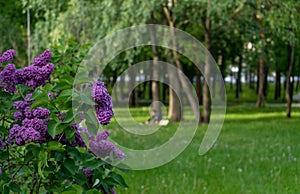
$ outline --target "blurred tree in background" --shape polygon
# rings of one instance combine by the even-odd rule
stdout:
[[[282,1],[278,0],[271,1],[265,0],[228,0],[223,2],[215,0],[180,1],[176,0],[145,1],[137,0],[103,0],[99,1],[93,0],[19,0],[10,2],[0,0],[0,21],[1,28],[0,51],[13,47],[17,52],[17,57],[26,55],[27,42],[26,25],[26,11],[30,9],[31,48],[32,56],[44,49],[52,47],[57,44],[59,40],[73,40],[82,44],[96,42],[114,31],[139,24],[159,24],[166,25],[180,29],[191,34],[203,43],[213,56],[219,66],[223,77],[235,81],[230,83],[231,87],[235,84],[235,100],[239,101],[244,87],[248,86],[252,89],[256,89],[257,95],[256,106],[260,108],[264,104],[268,91],[268,77],[274,78],[275,85],[274,96],[275,101],[284,98],[282,90],[284,87],[286,100],[288,104],[287,117],[291,117],[291,106],[293,91],[299,87],[300,54],[299,49],[300,2],[293,0]],[[205,72],[199,72],[189,60],[177,53],[166,49],[154,46],[147,46],[126,51],[115,58],[105,70],[102,78],[112,87],[119,75],[131,65],[141,61],[153,60],[153,66],[157,65],[155,61],[160,60],[167,61],[182,69],[189,78],[194,82],[200,104],[203,105],[203,121],[208,123],[210,116],[210,97],[217,91],[208,91],[206,83],[203,79],[203,74],[209,75],[208,64]],[[130,106],[137,106],[140,99],[169,102],[169,118],[174,121],[180,120],[181,116],[178,110],[178,100],[165,85],[154,81],[145,83],[128,95]],[[179,86],[185,84],[179,80],[173,79]],[[120,99],[127,95],[125,91],[121,91]],[[158,72],[152,72],[151,76],[155,76]],[[159,104],[153,104],[159,110]],[[25,60],[20,63],[25,65]],[[124,82],[124,78],[119,79]]]

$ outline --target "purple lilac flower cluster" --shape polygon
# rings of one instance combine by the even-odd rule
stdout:
[[[0,89],[4,89],[8,92],[12,93],[16,91],[15,87],[19,82],[17,78],[16,80],[16,69],[15,65],[11,64],[7,64],[5,68],[0,72]]]
[[[19,83],[24,84],[34,89],[39,86],[43,86],[46,84],[46,80],[49,80],[50,76],[52,73],[54,69],[54,65],[51,63],[47,63],[51,60],[52,54],[50,50],[45,50],[40,56],[34,59],[34,63],[16,72],[16,76],[18,79]]]
[[[106,89],[102,81],[96,81],[90,85],[91,89],[92,97],[93,99],[96,103],[95,107],[98,120],[102,125],[106,125],[110,123],[110,120],[111,118],[114,114],[112,107],[112,103],[111,98]]]
[[[22,69],[16,70],[15,65],[11,64],[7,64],[5,68],[0,73],[0,89],[4,89],[8,92],[13,93],[16,91],[15,86],[18,84],[24,84],[34,89],[39,86],[43,86],[46,84],[46,80],[49,80],[50,76],[54,69],[54,65],[51,63],[49,63],[52,55],[51,51],[45,50],[40,56],[34,59],[34,63]],[[0,61],[2,65],[2,61],[12,61],[14,54],[14,50],[8,50],[1,56]]]
[[[105,130],[104,131],[98,132],[96,136],[96,138],[90,138],[89,141],[90,151],[100,158],[104,157],[109,156],[111,152],[115,153],[118,158],[124,158],[126,157],[124,153],[117,148],[112,142],[107,141],[108,135],[109,137],[109,132]]]
[[[34,102],[30,100],[31,94],[29,94],[25,97],[25,101],[18,101],[14,102],[14,106],[17,110],[14,115],[15,121],[21,121],[22,125],[16,124],[14,124],[10,131],[9,139],[10,141],[15,140],[15,143],[20,146],[25,144],[27,142],[37,141],[41,142],[45,140],[45,139],[49,137],[49,135],[47,132],[47,125],[49,121],[49,118],[50,112],[48,109],[39,107],[32,110],[30,110],[30,106]]]
[[[13,58],[15,54],[15,51],[12,49],[8,49],[10,50],[5,51],[0,58],[0,67],[1,67],[3,62],[12,62]]]

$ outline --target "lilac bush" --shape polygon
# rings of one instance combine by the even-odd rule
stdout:
[[[111,97],[109,95],[105,87],[103,82],[99,81],[95,81],[97,82],[92,83],[90,87],[91,87],[91,91],[93,100],[96,102],[95,108],[96,110],[97,117],[99,121],[102,125],[106,125],[109,124],[111,118],[114,114],[112,107]]]
[[[113,143],[108,140],[109,132],[105,130],[98,132],[93,136],[87,128],[80,125],[85,120],[83,112],[74,116],[72,109],[72,93],[68,92],[72,87],[72,81],[74,72],[65,71],[66,77],[59,79],[54,78],[59,75],[55,73],[55,63],[62,64],[58,61],[51,61],[52,55],[51,50],[46,50],[28,66],[18,70],[15,65],[11,63],[15,54],[14,50],[7,50],[0,58],[0,104],[4,103],[0,107],[0,193],[19,192],[24,191],[29,193],[50,192],[60,193],[66,191],[77,193],[79,191],[91,191],[106,193],[115,193],[113,188],[119,185],[125,187],[127,186],[121,176],[114,172],[115,168],[102,159],[113,156],[123,160],[125,156]],[[94,109],[97,120],[102,125],[108,125],[114,114],[111,98],[104,85],[101,81],[96,81],[90,84],[91,92],[91,98],[95,103]],[[84,103],[79,99],[78,103]]]

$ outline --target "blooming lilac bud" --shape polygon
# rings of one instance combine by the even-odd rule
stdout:
[[[108,138],[109,134],[109,132],[105,130],[104,131],[98,132],[96,136],[96,138],[90,138],[89,147],[90,145],[90,151],[100,158],[103,157],[109,156],[111,152],[114,152],[118,158],[125,158],[126,156],[123,152],[118,149],[113,143],[106,140]]]
[[[50,60],[52,56],[52,54],[50,50],[46,50],[41,54],[38,56],[40,57],[34,58],[34,62],[33,65],[36,66],[43,66],[47,64]]]
[[[15,74],[16,70],[15,65],[11,64],[7,64],[5,68],[0,72],[0,89],[3,88],[8,92],[13,93],[17,90],[16,89],[15,87],[17,83],[17,81],[15,77]]]
[[[14,117],[15,121],[22,121],[24,119],[24,115],[23,115],[22,111],[17,110],[14,114]]]
[[[108,141],[102,140],[100,141],[90,141],[90,151],[94,153],[97,156],[101,158],[104,157],[108,156],[113,150],[114,152],[115,147],[113,143]]]
[[[33,116],[40,119],[44,119],[48,117],[49,117],[50,113],[50,111],[48,109],[39,107],[37,108],[36,108],[32,110]]]
[[[94,171],[90,169],[86,169],[84,170],[83,171],[84,175],[89,179],[91,179],[91,177],[93,172]]]
[[[126,158],[126,156],[122,151],[117,148],[116,149],[115,147],[114,152],[117,156],[117,157],[122,159]]]
[[[112,107],[112,103],[111,98],[108,93],[102,81],[96,81],[90,85],[91,89],[91,93],[93,100],[97,103],[95,106],[97,117],[100,124],[105,125],[110,123],[110,120],[111,118],[114,114]]]
[[[106,130],[100,132],[98,132],[96,136],[96,141],[106,140],[109,136],[110,133]]]
[[[13,49],[8,49],[10,50],[5,51],[0,58],[0,67],[1,67],[3,62],[12,62],[15,52]]]
[[[116,194],[113,188],[110,189],[111,193],[112,194]]]
[[[25,109],[25,108],[27,105],[27,103],[23,101],[16,101],[14,102],[14,106],[17,110],[21,110]]]

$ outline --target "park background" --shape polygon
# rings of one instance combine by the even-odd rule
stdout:
[[[160,100],[165,106],[167,111],[162,113],[172,122],[153,135],[146,138],[136,137],[132,144],[140,149],[145,149],[144,145],[155,147],[168,140],[174,133],[182,115],[178,114],[178,104],[169,102],[173,98],[172,91],[164,83],[147,81],[141,84],[132,92],[128,94],[127,87],[143,76],[152,76],[158,73],[154,71],[150,75],[122,74],[129,67],[139,62],[149,60],[158,60],[165,61],[181,69],[194,85],[198,98],[202,117],[196,134],[190,145],[179,157],[167,164],[158,168],[141,171],[121,172],[129,186],[127,189],[120,188],[116,193],[296,193],[300,192],[299,181],[299,152],[299,130],[300,110],[299,106],[300,64],[299,42],[300,2],[292,0],[281,1],[277,0],[227,0],[223,2],[212,0],[187,1],[171,0],[166,1],[110,0],[72,0],[66,1],[21,0],[17,1],[0,1],[0,35],[0,53],[8,49],[15,49],[17,65],[21,67],[29,65],[32,58],[45,49],[54,49],[59,50],[67,55],[87,52],[91,46],[111,33],[124,28],[141,24],[159,24],[177,28],[190,34],[199,40],[210,52],[218,65],[225,81],[227,101],[227,113],[222,131],[214,147],[206,155],[198,156],[198,147],[204,135],[210,115],[210,95],[202,74],[189,59],[177,53],[161,47],[151,46],[138,47],[122,52],[107,65],[101,77],[110,92],[117,81],[123,84],[123,90],[117,91],[120,103],[124,102],[129,104],[132,115],[139,122],[145,121],[149,116],[149,105],[154,101]],[[117,122],[113,121],[108,127],[116,141],[128,143],[132,136],[123,134]]]

